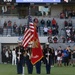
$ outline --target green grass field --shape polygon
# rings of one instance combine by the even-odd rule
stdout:
[[[75,67],[70,66],[66,67],[62,66],[64,67],[52,67],[51,70],[51,74],[49,75],[75,75]],[[18,75],[16,72],[16,66],[14,66],[10,64],[0,64],[0,75]],[[45,66],[45,65],[41,67],[41,74],[39,75],[48,75],[46,73]],[[31,75],[37,75],[36,72],[36,70],[34,66],[33,74]],[[27,67],[25,65],[25,75],[28,75],[27,71]]]

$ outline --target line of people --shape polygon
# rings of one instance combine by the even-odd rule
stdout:
[[[17,67],[17,72],[18,74],[22,74],[23,72],[23,66],[26,64],[28,70],[28,74],[32,74],[33,72],[33,68],[35,65],[36,71],[36,73],[39,74],[41,73],[41,66],[42,62],[43,62],[46,68],[46,74],[50,74],[51,72],[51,66],[52,68],[55,64],[56,62],[57,66],[62,66],[63,63],[65,65],[63,66],[68,66],[72,64],[74,67],[75,65],[75,48],[72,50],[71,51],[70,46],[66,47],[68,48],[62,49],[60,45],[55,51],[53,47],[51,48],[49,45],[49,43],[45,44],[45,46],[43,48],[43,53],[44,57],[41,59],[43,60],[41,60],[34,65],[32,65],[31,60],[31,48],[29,45],[25,50],[23,47],[21,42],[19,42],[17,47],[12,50],[12,55],[13,53],[12,60],[12,65],[14,65],[14,63]],[[9,56],[7,51],[4,51],[7,53],[4,53],[8,56],[7,57]],[[3,48],[3,52],[5,49],[6,48]],[[1,61],[4,62],[4,61],[5,60]]]
[[[30,44],[27,48],[23,49],[25,48],[23,47],[21,42],[19,42],[17,48],[16,46],[16,51],[17,65],[17,72],[18,74],[22,74],[23,72],[23,67],[25,64],[26,62],[27,67],[28,71],[27,69],[28,73],[28,74],[32,74],[33,72],[33,68],[35,65],[36,71],[36,73],[39,74],[41,73],[41,60],[40,60],[35,64],[33,65],[31,62],[31,48]],[[48,44],[47,47],[46,49],[47,49],[45,53],[45,59],[46,63],[45,61],[46,67],[46,74],[50,74],[51,68],[51,54],[52,56],[51,51]]]

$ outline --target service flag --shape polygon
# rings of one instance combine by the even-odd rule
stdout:
[[[25,33],[24,35],[22,44],[25,49],[31,41],[32,43],[31,56],[31,63],[34,65],[35,64],[42,59],[43,55],[43,52],[39,41],[38,34],[37,33],[35,24],[33,24],[32,21],[29,25],[29,28],[26,28]]]
[[[32,48],[31,61],[33,65],[35,64],[42,59],[43,55],[43,53],[40,43],[36,29],[35,25],[33,23],[34,27],[34,30],[33,37],[31,41],[34,42],[32,44]]]

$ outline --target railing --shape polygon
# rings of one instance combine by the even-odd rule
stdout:
[[[23,36],[24,35],[24,31],[21,32],[20,33],[18,28],[14,31],[13,27],[9,27],[11,28],[0,28],[0,36],[11,36],[9,37],[14,36]],[[43,30],[39,31],[38,29],[38,35],[40,36],[44,36],[43,32],[41,31]],[[48,36],[48,35],[47,34],[47,36]]]
[[[0,16],[19,16],[19,14],[0,14]]]

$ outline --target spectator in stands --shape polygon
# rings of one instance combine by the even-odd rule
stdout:
[[[45,20],[43,18],[40,22],[42,27],[46,26],[45,25]]]
[[[71,35],[70,32],[71,32],[70,28],[67,28],[66,31],[67,36],[69,37]]]
[[[56,29],[56,34],[57,36],[59,32],[57,28]]]
[[[34,22],[34,28],[35,26],[37,33],[38,31],[38,24]]]
[[[49,35],[48,37],[48,41],[49,43],[53,43],[52,38],[53,37]]]
[[[11,30],[12,26],[12,23],[9,19],[8,24],[8,28],[10,28]]]
[[[52,35],[52,28],[48,29],[48,33],[51,37]]]
[[[27,24],[23,25],[23,35],[25,31],[25,28],[27,28],[27,25],[25,25]]]
[[[37,31],[38,33],[38,21],[39,23],[38,18],[34,18],[34,20],[33,21]]]
[[[56,28],[58,31],[59,26],[56,22]]]
[[[34,18],[33,23],[34,21],[37,25],[38,21],[39,23],[38,19],[39,18]]]
[[[72,42],[71,36],[69,37],[67,37],[67,42],[70,43]]]
[[[51,21],[49,19],[46,21],[47,27],[49,27],[51,26]]]
[[[58,30],[55,28],[52,29],[52,34],[53,36],[58,35]]]
[[[52,26],[55,27],[56,27],[56,21],[53,17],[52,22]]]
[[[16,33],[16,29],[17,25],[15,21],[13,25],[13,32]]]
[[[19,27],[17,25],[16,30],[16,32],[15,33],[17,37],[19,34]]]
[[[7,22],[5,21],[3,25],[3,28],[6,28],[7,26]]]
[[[20,36],[24,35],[23,34],[23,27],[21,23],[18,29],[19,35]]]
[[[64,24],[65,28],[69,27],[68,26],[68,23],[65,19]]]
[[[58,42],[58,38],[59,37],[55,36],[51,38],[53,39],[53,43],[57,43]]]
[[[64,12],[61,12],[60,15],[60,19],[66,18],[65,17],[65,16]]]
[[[64,44],[66,40],[64,36],[62,36],[62,41]]]
[[[48,28],[45,24],[43,31],[44,31],[44,35],[47,36],[48,32]]]

